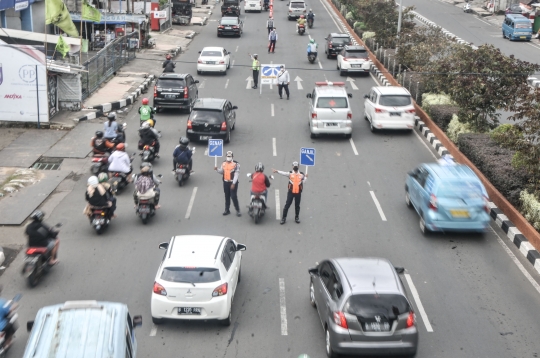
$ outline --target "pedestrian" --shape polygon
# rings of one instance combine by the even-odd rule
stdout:
[[[274,53],[276,42],[278,39],[278,35],[276,31],[276,28],[274,27],[269,34],[269,40],[268,53],[272,52],[273,53]]]
[[[258,60],[258,56],[259,55],[255,54],[252,55],[248,53],[252,60],[253,81],[254,85],[251,87],[254,89],[256,89],[258,85],[258,81],[260,68],[260,61]]]
[[[280,65],[280,70],[277,75],[278,88],[278,92],[281,100],[282,98],[282,92],[283,88],[284,88],[287,95],[287,100],[289,100],[290,92],[289,93],[290,76],[288,72],[285,68],[284,65]]]
[[[232,200],[237,213],[236,215],[240,218],[241,214],[240,209],[237,197],[237,192],[238,188],[239,178],[240,165],[237,161],[233,160],[233,151],[228,151],[226,155],[226,159],[219,168],[217,167],[214,168],[218,173],[223,175],[223,185],[225,196],[225,210],[222,215],[230,215],[230,202],[232,198]]]
[[[283,210],[282,218],[280,223],[281,225],[285,224],[288,211],[294,198],[295,204],[295,222],[300,223],[299,215],[300,209],[301,194],[303,189],[303,185],[306,180],[308,175],[301,172],[299,172],[299,165],[296,161],[292,163],[293,170],[289,172],[280,171],[272,168],[273,173],[277,173],[281,175],[285,176],[289,178],[287,198],[286,203]]]
[[[267,21],[267,25],[268,33],[269,35],[274,26],[272,25],[274,25],[274,21],[272,15],[270,15],[268,20]]]

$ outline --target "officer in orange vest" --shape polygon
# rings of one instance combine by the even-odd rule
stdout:
[[[301,172],[299,172],[299,165],[296,161],[292,163],[293,171],[287,172],[272,169],[273,173],[277,173],[281,175],[285,176],[289,178],[287,199],[283,211],[282,218],[280,224],[285,224],[288,211],[294,198],[295,204],[295,222],[300,223],[299,217],[301,196],[303,185],[306,180],[308,175]]]
[[[223,175],[223,184],[225,195],[225,210],[222,215],[229,215],[230,202],[232,198],[232,200],[235,208],[237,212],[237,216],[240,218],[241,214],[237,197],[237,191],[238,189],[240,165],[237,161],[233,160],[233,155],[232,151],[228,151],[226,155],[226,159],[219,168],[217,167],[214,168],[218,173]]]

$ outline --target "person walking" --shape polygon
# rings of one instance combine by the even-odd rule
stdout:
[[[222,163],[221,167],[215,167],[214,170],[218,173],[223,175],[223,185],[225,196],[225,210],[222,215],[230,215],[230,202],[232,198],[232,200],[237,213],[236,215],[240,218],[241,214],[240,209],[237,197],[237,192],[238,188],[239,178],[240,165],[237,161],[233,160],[233,151],[228,151],[226,155],[226,160]]]
[[[278,92],[281,100],[282,98],[282,91],[284,87],[287,96],[287,100],[289,100],[290,92],[289,93],[290,76],[288,72],[285,68],[284,65],[280,65],[280,70],[277,75],[278,88]]]
[[[251,87],[254,89],[256,89],[258,85],[258,81],[260,68],[261,65],[259,59],[258,61],[258,56],[259,55],[255,54],[252,55],[248,53],[252,60],[253,81],[254,85]]]
[[[276,29],[275,27],[270,31],[269,36],[269,40],[268,53],[272,52],[273,53],[274,53],[276,42],[278,39],[278,35],[276,31]]]
[[[289,178],[287,198],[286,203],[283,210],[282,218],[280,224],[282,225],[286,223],[286,219],[288,212],[294,198],[295,204],[295,222],[300,223],[299,215],[300,209],[301,194],[303,189],[303,185],[306,180],[308,175],[301,172],[299,172],[299,164],[295,160],[292,164],[293,170],[289,172],[281,171],[272,168],[273,173],[277,173],[281,175],[285,176]]]
[[[274,21],[272,15],[270,15],[266,25],[267,25],[268,34],[270,34],[271,31],[274,27]]]

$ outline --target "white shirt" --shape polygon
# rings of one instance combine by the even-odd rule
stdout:
[[[280,71],[277,76],[278,85],[279,84],[287,84],[290,82],[290,78],[289,74],[287,70],[280,70]]]
[[[131,170],[131,161],[129,155],[123,151],[117,150],[110,155],[108,159],[109,165],[108,169],[110,172],[114,172],[129,173]]]

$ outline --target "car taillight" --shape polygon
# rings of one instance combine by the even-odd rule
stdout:
[[[167,296],[167,292],[163,286],[156,282],[154,282],[153,291],[155,294],[159,294],[165,296]]]
[[[377,108],[375,108],[375,113],[384,113],[387,111]]]
[[[311,114],[311,118],[313,119],[317,119],[317,114],[318,113],[314,112]]]
[[[187,125],[187,129],[192,129],[192,121],[190,120],[188,120]]]
[[[345,317],[343,313],[344,312],[338,311],[333,313],[334,322],[339,326],[346,329],[348,328],[348,325]]]
[[[225,27],[223,26],[218,26],[218,28],[223,29]]]
[[[226,122],[222,122],[220,130],[222,131],[226,131],[227,130],[227,126]]]
[[[414,326],[415,322],[415,316],[414,312],[410,312],[406,322],[406,328],[410,328],[410,327]]]
[[[347,115],[347,119],[352,119],[352,112],[348,112]]]
[[[154,97],[157,97],[157,86],[154,86]]]
[[[438,208],[438,204],[437,199],[435,195],[431,194],[429,204],[429,209],[436,211],[437,211]]]
[[[222,60],[218,63],[221,64],[225,64],[224,60]]]
[[[184,90],[184,98],[188,98],[188,87],[185,87]]]
[[[411,110],[407,110],[404,112],[411,114],[415,114],[415,110],[413,109],[409,109]]]
[[[199,59],[197,62],[198,63],[202,64],[203,62],[203,61]]]
[[[226,294],[227,294],[228,287],[228,283],[224,283],[216,288],[214,290],[212,293],[212,297],[222,296]]]

